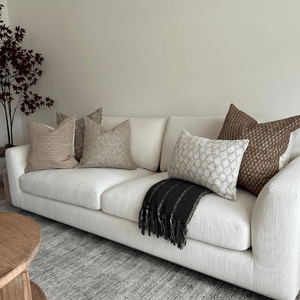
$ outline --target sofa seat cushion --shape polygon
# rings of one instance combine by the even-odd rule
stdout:
[[[201,199],[188,226],[188,237],[197,240],[218,246],[235,250],[247,250],[251,245],[250,225],[252,212],[256,197],[251,193],[243,189],[237,188],[237,200],[233,202],[219,196],[214,193],[207,194]],[[167,172],[165,172],[132,180],[109,189],[102,193],[101,198],[101,204],[103,212],[136,222],[138,222],[139,211],[142,206],[143,200],[149,188],[153,185],[161,180],[168,178]]]
[[[155,173],[151,171],[139,168],[135,170],[129,170],[106,168],[88,168],[84,169],[56,169],[39,171],[27,173],[21,176],[20,181],[21,189],[25,192],[39,196],[56,200],[63,202],[69,203],[91,209],[97,210],[101,209],[100,200],[100,196],[105,190],[113,187],[121,183],[137,178],[150,175]]]

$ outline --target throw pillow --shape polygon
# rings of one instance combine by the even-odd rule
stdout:
[[[75,141],[74,139],[75,157],[79,162],[82,156],[83,147],[84,133],[84,119],[82,118],[77,120],[76,119],[75,128]],[[92,113],[86,116],[87,117],[96,122],[100,124],[102,124],[103,109],[101,108],[98,109]],[[57,125],[58,125],[69,116],[59,112],[56,113],[56,117]]]
[[[126,120],[109,131],[99,124],[84,116],[84,141],[83,156],[80,161],[79,168],[91,168],[95,167],[112,168],[127,169],[132,170],[136,169],[133,163],[130,146],[131,138],[130,121]]]
[[[25,169],[25,173],[33,171],[58,168],[74,168],[79,164],[72,156],[73,141],[75,126],[75,116],[70,116],[62,122],[54,129],[48,126],[36,122],[28,121],[28,134],[30,147],[29,154],[27,161],[27,165]]]
[[[236,185],[241,161],[245,150],[248,144],[248,140],[227,141],[215,140],[194,136],[190,134],[185,130],[182,130],[174,149],[171,160],[171,164],[168,173],[171,178],[180,179],[188,181],[208,188],[220,196],[233,201],[236,201]]]
[[[287,150],[292,132],[300,128],[300,116],[296,116],[280,120],[263,123],[259,123],[254,119],[231,104],[230,108],[225,118],[223,126],[219,135],[218,139],[223,140],[249,139],[249,145],[244,154],[240,169],[238,180],[238,184],[244,187],[256,195],[258,195],[263,187],[279,170],[279,159]]]
[[[296,131],[291,132],[288,145],[286,150],[279,158],[279,171],[284,167],[290,162],[291,153],[294,145],[294,142],[300,131],[300,129],[294,130]],[[271,120],[266,120],[263,122],[262,121],[258,121],[258,123],[270,122],[271,121],[276,121],[279,119],[275,119]]]

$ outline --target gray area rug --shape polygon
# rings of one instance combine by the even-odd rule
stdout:
[[[0,202],[0,211],[8,211],[24,215],[36,221],[40,226],[42,234],[42,244],[39,253],[32,263],[29,270],[30,278],[42,288],[48,300],[106,299],[121,300],[126,299],[130,300],[151,299],[159,300],[190,299],[206,300],[210,299],[235,300],[264,300],[271,299],[213,278],[141,252],[103,238],[23,210],[9,205],[5,200]]]

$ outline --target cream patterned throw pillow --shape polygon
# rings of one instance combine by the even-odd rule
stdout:
[[[63,121],[54,129],[48,126],[36,122],[28,121],[28,133],[30,148],[25,173],[32,171],[59,168],[74,168],[79,164],[72,156],[73,143],[75,126],[75,116],[70,116]]]
[[[75,123],[75,139],[74,143],[75,157],[79,162],[82,156],[83,147],[84,133],[84,118],[80,118],[82,119],[77,119]],[[100,124],[102,124],[103,110],[104,109],[100,108],[98,109],[92,113],[86,116],[87,117],[96,122]],[[56,117],[57,125],[58,125],[69,116],[59,112],[56,113]]]
[[[127,120],[113,128],[110,132],[99,124],[84,116],[84,141],[83,156],[80,161],[78,168],[95,168],[93,167],[112,168],[127,169],[132,170],[136,169],[133,163],[130,146],[131,138],[130,121]]]
[[[217,194],[227,199],[235,201],[236,199],[236,187],[239,170],[243,155],[248,145],[249,141],[247,140],[237,140],[233,141],[223,140],[212,140],[191,135],[186,130],[182,130],[177,142],[172,156],[171,163],[168,173],[171,178],[182,179],[208,188]]]

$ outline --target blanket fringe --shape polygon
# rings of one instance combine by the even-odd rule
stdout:
[[[143,208],[141,208],[139,215],[139,220],[138,225],[143,235],[147,232],[150,237],[151,233],[159,237],[163,237],[168,240],[174,245],[176,245],[179,249],[183,249],[186,244],[187,228],[187,224],[183,224],[180,220],[176,220],[171,217],[173,216],[160,215],[162,214]]]

